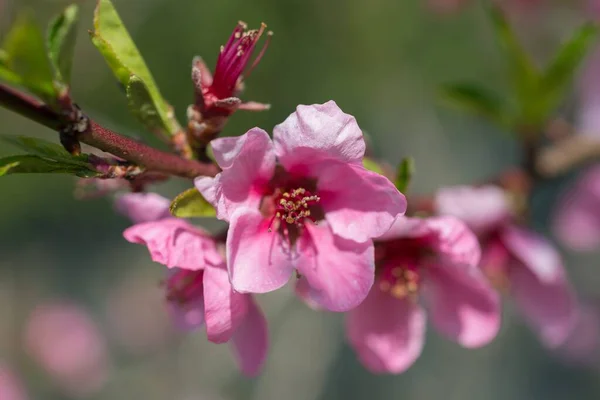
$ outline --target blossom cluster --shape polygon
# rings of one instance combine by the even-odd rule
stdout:
[[[263,56],[272,36],[264,24],[252,31],[240,21],[219,53],[213,73],[199,56],[193,59],[191,75],[195,101],[187,108],[187,126],[182,128],[168,104],[154,91],[151,105],[146,98],[138,111],[148,130],[168,138],[171,154],[116,135],[89,118],[72,102],[66,81],[52,88],[53,100],[44,105],[0,85],[2,94],[33,114],[41,111],[54,119],[45,125],[59,127],[62,149],[40,144],[30,137],[12,140],[35,153],[24,157],[37,160],[33,168],[14,157],[0,165],[0,174],[59,170],[88,178],[79,188],[84,198],[92,185],[96,195],[129,189],[115,198],[115,209],[132,223],[122,234],[127,241],[145,246],[153,261],[165,267],[161,287],[173,325],[184,331],[204,330],[210,343],[229,344],[240,371],[249,376],[259,375],[266,361],[269,348],[268,321],[260,306],[260,296],[291,285],[298,300],[315,311],[344,314],[346,340],[366,369],[377,374],[400,374],[412,366],[423,351],[428,323],[443,337],[467,349],[485,347],[497,337],[502,324],[502,295],[511,299],[527,325],[545,347],[579,361],[593,357],[600,344],[600,312],[577,296],[568,278],[561,255],[553,243],[527,223],[532,191],[529,185],[538,181],[537,154],[546,138],[517,117],[514,128],[527,155],[516,176],[503,175],[476,185],[442,187],[424,199],[407,195],[409,176],[395,176],[368,156],[365,138],[355,118],[341,110],[336,102],[299,106],[269,134],[256,126],[240,136],[219,137],[230,117],[239,110],[263,111],[270,105],[240,99],[246,79]],[[68,392],[76,396],[93,393],[108,380],[107,347],[92,320],[75,306],[58,304],[35,309],[25,335],[27,351]],[[600,246],[600,167],[596,165],[587,170],[561,200],[551,227],[560,243],[576,250],[591,250]],[[595,53],[583,75],[578,130],[598,143],[600,98],[600,53]],[[93,36],[119,78],[127,67],[102,39],[104,28],[121,24],[109,0],[99,0]],[[148,185],[170,179],[170,175],[192,179],[195,185],[173,201],[147,189]],[[16,377],[0,364],[0,399],[22,399],[24,392]],[[136,106],[136,91],[149,85],[130,71],[126,83],[130,103]],[[196,216],[216,218],[227,228],[214,232],[190,219]],[[433,0],[428,4],[445,12],[462,6],[465,0]],[[513,0],[500,3],[513,11],[541,5],[539,1]],[[102,155],[80,153],[79,138],[109,152]],[[179,213],[177,203],[182,195],[204,211]],[[493,15],[503,35],[511,35],[500,11],[494,8]],[[550,80],[531,72],[526,91]],[[139,351],[144,345],[137,332],[131,336]],[[266,36],[266,42],[253,59],[260,38]],[[471,92],[459,85],[459,98]],[[148,342],[159,341],[163,333],[159,332]],[[114,318],[128,319],[126,310]],[[522,110],[531,119],[529,105]],[[482,104],[488,114],[491,104]]]
[[[437,332],[467,348],[483,347],[496,337],[501,324],[499,291],[510,293],[534,331],[548,347],[559,347],[567,340],[577,321],[579,307],[565,275],[560,255],[547,240],[520,224],[508,192],[498,186],[442,188],[437,192],[432,212],[427,215],[407,215],[407,199],[387,177],[364,168],[365,140],[355,118],[343,112],[333,100],[324,104],[301,106],[273,130],[273,138],[257,127],[240,136],[215,139],[211,146],[221,171],[216,177],[197,177],[194,185],[215,210],[217,218],[229,224],[225,237],[218,237],[169,212],[170,201],[154,193],[128,193],[118,198],[115,207],[135,224],[123,232],[126,240],[147,246],[153,260],[165,266],[165,295],[177,326],[189,329],[205,327],[207,339],[215,343],[230,343],[243,373],[256,375],[265,361],[268,345],[267,323],[256,301],[256,295],[280,289],[293,278],[297,297],[316,310],[346,313],[347,339],[364,365],[375,373],[401,373],[413,364],[423,349],[427,315]]]

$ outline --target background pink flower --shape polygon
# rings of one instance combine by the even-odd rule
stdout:
[[[109,364],[106,343],[96,324],[85,310],[70,302],[54,301],[39,305],[32,313],[27,323],[25,335],[26,347],[29,354],[54,380],[64,391],[73,395],[90,395],[101,389],[107,381],[109,370]]]
[[[430,219],[408,218],[399,218],[388,233],[376,241],[377,266],[377,280],[366,300],[355,309],[349,312],[347,320],[347,334],[351,344],[366,367],[375,373],[401,373],[412,365],[421,353],[425,334],[425,312],[416,299],[422,300],[429,312],[429,316],[435,328],[443,335],[467,348],[480,347],[490,342],[496,335],[500,326],[499,300],[497,295],[478,268],[480,253],[479,245],[475,236],[463,223],[453,217],[435,217]]]
[[[334,101],[322,105],[300,106],[282,124],[275,126],[273,142],[264,131],[256,128],[239,137],[221,138],[212,143],[215,157],[223,171],[214,178],[200,177],[195,180],[196,186],[208,201],[216,207],[218,217],[230,223],[227,241],[228,268],[233,287],[240,292],[264,293],[278,289],[288,281],[294,270],[306,278],[310,295],[315,302],[332,311],[347,311],[362,302],[373,282],[373,249],[371,239],[387,231],[397,216],[405,212],[406,200],[388,179],[367,170],[362,165],[365,148],[362,132],[353,117],[342,112]]]
[[[0,364],[0,399],[5,400],[27,400],[27,396],[25,391],[21,383],[18,379],[7,366]]]
[[[544,344],[550,347],[557,347],[565,341],[574,325],[578,311],[578,306],[565,272],[560,255],[548,241],[539,234],[515,224],[509,199],[504,191],[495,186],[469,187],[464,186],[440,189],[436,196],[436,208],[438,213],[457,216],[470,226],[477,229],[482,248],[481,268],[495,285],[509,292],[532,329],[537,333]]]

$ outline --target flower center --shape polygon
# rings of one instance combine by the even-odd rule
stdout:
[[[384,292],[388,293],[394,297],[400,299],[408,298],[415,299],[419,289],[421,281],[420,275],[416,267],[412,267],[407,265],[400,266],[388,267],[383,270],[380,276],[379,283],[379,289]]]
[[[168,277],[165,283],[166,285],[166,297],[168,301],[182,305],[198,299],[203,295],[203,270],[193,271],[182,269],[178,269]]]
[[[311,193],[311,192],[302,187],[291,190],[276,189],[274,200],[275,212],[268,231],[271,231],[271,226],[276,219],[285,222],[284,231],[290,225],[302,227],[306,219],[310,219],[315,223],[315,219],[312,217],[310,208],[320,202],[320,197]]]

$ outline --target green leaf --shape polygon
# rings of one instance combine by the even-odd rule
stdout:
[[[161,119],[160,113],[152,99],[150,91],[144,82],[140,78],[135,75],[131,75],[126,88],[129,108],[131,113],[142,122],[143,125],[152,132],[159,133],[163,131],[164,129],[163,121]]]
[[[44,99],[53,100],[56,96],[56,91],[53,82],[54,77],[50,63],[46,55],[46,50],[43,35],[30,13],[23,13],[17,19],[7,34],[2,46],[4,53],[3,68],[11,73],[4,72],[0,73],[0,77],[7,80],[11,83],[23,86]]]
[[[364,157],[363,160],[363,165],[366,169],[377,173],[383,175],[383,171],[382,169],[376,161],[370,158]]]
[[[67,163],[52,160],[34,155],[17,155],[0,158],[0,176],[18,173],[57,173],[74,175],[87,178],[100,175],[99,173],[91,169]]]
[[[545,109],[540,111],[547,114],[553,111],[565,94],[575,75],[578,68],[597,38],[599,30],[599,26],[594,23],[588,23],[577,29],[568,41],[562,45],[552,61],[546,69],[542,77],[540,100],[544,100]]]
[[[75,45],[78,21],[79,8],[76,4],[72,4],[65,9],[60,15],[55,18],[49,27],[47,35],[47,44],[50,60],[54,68],[56,79],[64,84],[68,85],[70,81],[73,57]]]
[[[61,145],[41,139],[37,138],[13,135],[0,135],[0,141],[7,143],[24,151],[29,154],[53,160],[80,166],[81,167],[91,168],[91,165],[87,161],[87,155],[82,155],[74,156],[67,152]]]
[[[505,125],[508,119],[506,107],[503,100],[495,93],[475,84],[465,83],[457,83],[443,86],[440,91],[442,98],[451,105],[455,107],[486,118],[502,125]]]
[[[150,72],[136,46],[110,0],[99,0],[94,14],[94,32],[90,32],[92,41],[101,53],[117,78],[124,87],[129,86],[130,76],[134,75],[145,84],[146,89],[156,111],[164,133],[174,135],[180,128],[172,113],[170,106],[163,98]],[[135,115],[141,115],[138,111]]]
[[[396,180],[395,181],[395,186],[401,193],[405,193],[408,189],[410,185],[415,168],[414,165],[414,159],[411,157],[407,157],[402,160],[398,167]]]
[[[216,211],[210,203],[208,203],[196,188],[191,188],[178,195],[172,202],[170,206],[170,211],[172,215],[183,218],[196,217],[212,217],[216,215]]]
[[[505,16],[500,6],[494,5],[490,5],[490,18],[493,24],[494,32],[507,61],[513,86],[515,88],[517,99],[522,107],[529,102],[533,100],[532,98],[536,93],[540,77],[540,73],[530,57],[521,44]]]

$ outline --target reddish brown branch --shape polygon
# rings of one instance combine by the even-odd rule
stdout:
[[[197,176],[214,176],[220,171],[216,165],[182,158],[174,154],[161,151],[124,136],[118,134],[100,125],[94,121],[90,120],[87,129],[78,135],[77,139],[87,144],[136,164],[149,170],[187,178],[193,178]],[[60,114],[34,98],[0,83],[0,105],[54,130],[60,131],[63,124]]]

